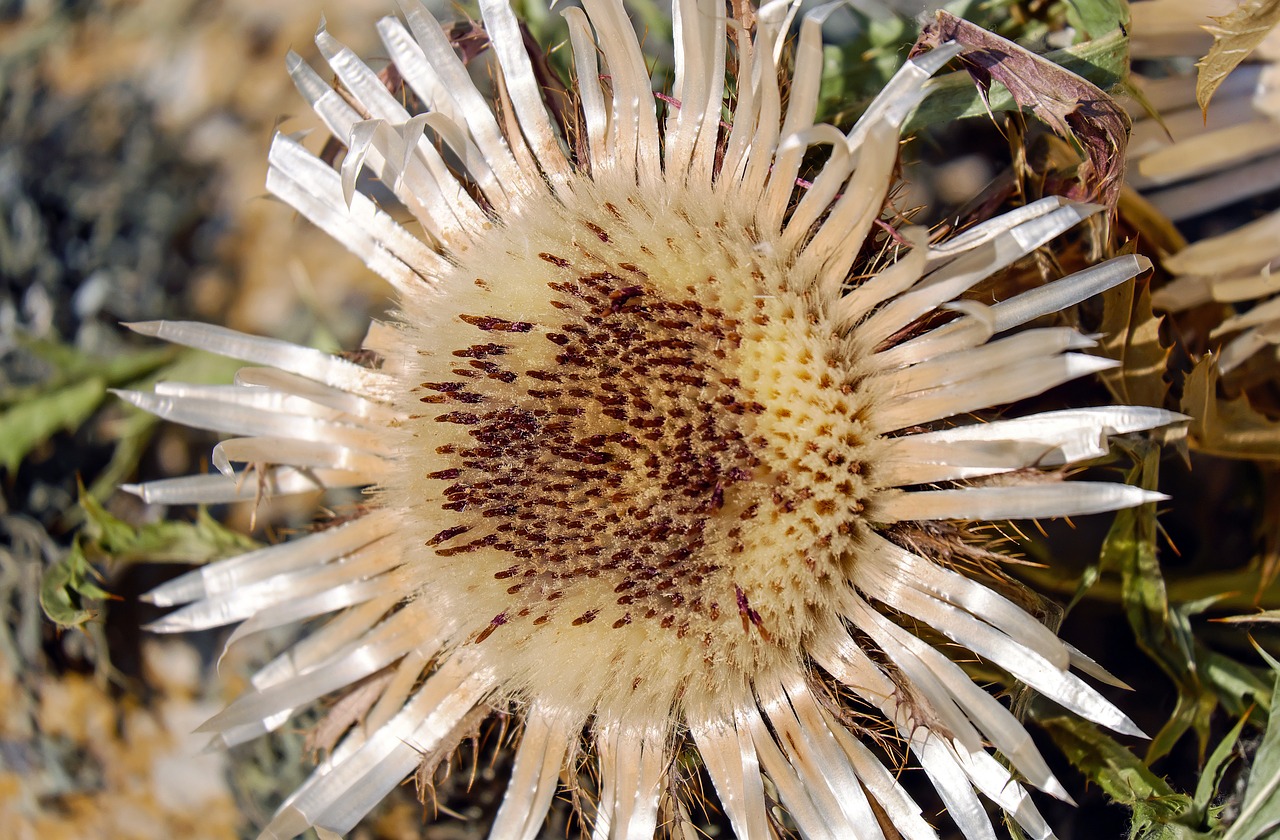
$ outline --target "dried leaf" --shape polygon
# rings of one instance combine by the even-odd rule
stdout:
[[[1164,376],[1171,348],[1162,345],[1159,339],[1160,319],[1155,316],[1152,309],[1149,283],[1125,283],[1103,294],[1103,319],[1099,329],[1103,336],[1097,354],[1121,362],[1121,367],[1101,373],[1103,381],[1121,403],[1163,407],[1169,385]]]
[[[926,84],[927,97],[907,121],[904,132],[909,134],[931,125],[946,125],[958,119],[981,117],[995,112],[1016,110],[1020,108],[1004,85],[997,82],[984,94],[976,88],[967,73],[962,71],[937,77]],[[1128,38],[1118,30],[1105,36],[1044,54],[1044,58],[1084,78],[1105,91],[1120,85],[1128,72]],[[842,64],[850,63],[847,58]]]
[[[1068,192],[1068,197],[1114,205],[1123,182],[1126,148],[1130,122],[1124,110],[1097,86],[1047,59],[945,11],[938,11],[934,21],[924,29],[912,50],[912,56],[948,41],[954,41],[965,48],[961,60],[985,96],[994,82],[1002,83],[1019,107],[1027,110],[1060,135],[1079,144],[1087,157],[1078,170],[1079,183]]]
[[[1196,99],[1207,119],[1207,110],[1213,94],[1226,78],[1262,41],[1280,22],[1280,0],[1244,0],[1233,11],[1225,15],[1210,18],[1214,24],[1203,27],[1215,38],[1208,54],[1197,63],[1199,70],[1196,87]]]
[[[1118,207],[1121,219],[1132,227],[1136,238],[1142,245],[1142,253],[1151,254],[1155,251],[1172,254],[1186,248],[1188,243],[1175,224],[1146,198],[1130,186],[1126,185],[1121,192]]]
[[[1280,460],[1280,423],[1270,420],[1253,409],[1245,397],[1230,400],[1219,398],[1216,391],[1219,374],[1215,355],[1209,354],[1200,360],[1185,380],[1181,410],[1192,417],[1188,433],[1190,447],[1203,452],[1228,457]]]

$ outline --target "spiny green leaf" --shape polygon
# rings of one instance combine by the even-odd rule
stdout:
[[[1197,102],[1205,114],[1214,93],[1226,78],[1262,41],[1280,21],[1280,0],[1243,0],[1234,10],[1226,15],[1210,18],[1214,23],[1205,27],[1215,38],[1209,53],[1196,64],[1199,69],[1196,87]]]
[[[1176,793],[1165,780],[1148,768],[1139,758],[1092,723],[1079,718],[1062,715],[1037,718],[1038,722],[1048,733],[1070,761],[1092,781],[1100,785],[1112,800],[1131,806],[1139,802],[1153,800],[1168,804],[1163,810],[1165,817],[1172,817],[1183,812],[1190,803],[1190,798]]]
[[[1196,831],[1178,821],[1194,810],[1191,797],[1174,791],[1165,780],[1150,770],[1142,760],[1091,723],[1074,717],[1037,715],[1037,719],[1071,763],[1091,781],[1097,784],[1113,801],[1129,806],[1133,812],[1130,836],[1134,840],[1173,840],[1200,836]]]
[[[40,603],[45,614],[61,628],[73,628],[82,626],[97,614],[95,610],[87,606],[85,602],[100,601],[111,596],[94,582],[96,573],[86,557],[79,540],[76,540],[65,557],[45,570],[40,587]]]
[[[220,524],[201,507],[194,523],[178,521],[162,521],[134,527],[111,515],[92,497],[82,492],[80,503],[87,516],[83,532],[89,543],[90,551],[114,562],[168,562],[198,564],[242,553],[260,547],[257,542]]]
[[[50,365],[51,374],[39,384],[0,390],[0,405],[5,407],[0,414],[0,467],[12,473],[31,452],[60,431],[73,431],[89,419],[104,400],[108,388],[122,385],[156,370],[176,355],[172,348],[125,352],[106,358],[94,357],[64,343],[34,339],[21,342],[20,347]]]
[[[119,544],[132,539],[135,532],[134,528],[110,514],[81,487],[79,503],[86,515],[87,520],[83,534],[97,546]]]
[[[97,584],[98,574],[94,564],[103,562],[124,563],[151,562],[204,563],[256,549],[260,545],[250,538],[226,528],[200,508],[195,522],[163,521],[134,527],[112,515],[82,487],[79,502],[86,521],[66,557],[46,570],[41,583],[40,600],[45,614],[62,628],[80,627],[98,614],[89,604],[111,598],[111,594]]]
[[[1200,646],[1197,652],[1199,672],[1204,683],[1212,688],[1227,713],[1233,716],[1239,716],[1249,712],[1251,721],[1256,725],[1264,725],[1268,722],[1272,706],[1272,682],[1263,670],[1249,667],[1234,659]]]
[[[116,445],[110,462],[94,479],[89,489],[90,494],[99,501],[104,500],[135,471],[151,435],[160,422],[156,416],[124,404],[125,417],[110,425],[110,431],[116,435]],[[142,379],[131,379],[115,383],[131,389],[147,390],[160,380],[179,381],[200,384],[214,384],[228,382],[242,365],[240,361],[192,349],[164,348],[169,363],[158,369],[150,370]],[[76,507],[68,510],[62,522],[70,527],[80,523],[84,509]]]

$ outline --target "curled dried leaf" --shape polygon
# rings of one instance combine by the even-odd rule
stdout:
[[[1280,22],[1280,0],[1244,0],[1233,11],[1225,15],[1208,18],[1214,22],[1204,27],[1215,39],[1208,53],[1196,65],[1199,70],[1196,87],[1197,102],[1207,118],[1207,110],[1213,94],[1226,78],[1264,39]]]
[[[924,28],[912,51],[913,56],[947,41],[954,41],[966,48],[960,59],[985,96],[993,81],[1003,84],[1020,108],[1027,110],[1060,135],[1079,144],[1086,156],[1078,172],[1078,184],[1068,191],[1068,197],[1114,206],[1123,182],[1126,147],[1130,124],[1128,116],[1118,104],[1094,84],[1045,58],[945,11],[938,11],[934,21]]]
[[[1160,320],[1152,311],[1150,284],[1125,283],[1103,294],[1103,319],[1099,329],[1103,336],[1099,350],[1100,354],[1121,362],[1121,367],[1101,373],[1102,380],[1120,401],[1134,405],[1163,406],[1169,385],[1165,377],[1170,351],[1160,340]]]
[[[1191,447],[1199,451],[1226,457],[1246,458],[1273,462],[1280,459],[1280,422],[1272,421],[1252,408],[1245,396],[1230,400],[1218,396],[1217,385],[1220,375],[1216,357],[1211,354],[1206,356],[1197,363],[1185,380],[1181,410],[1192,417],[1189,432]]]

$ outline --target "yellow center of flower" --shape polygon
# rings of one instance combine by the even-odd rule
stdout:
[[[860,513],[870,501],[868,477],[875,441],[863,422],[867,401],[856,357],[769,242],[722,204],[688,195],[643,198],[633,189],[612,196],[584,184],[580,200],[529,209],[458,257],[455,276],[443,279],[441,296],[405,313],[417,348],[405,408],[415,440],[392,492],[414,516],[422,582],[474,628],[468,638],[516,683],[537,679],[540,666],[570,693],[624,701],[627,691],[713,691],[726,672],[746,679],[778,658],[797,658],[815,610],[825,610],[844,581]],[[577,678],[573,660],[591,659]]]

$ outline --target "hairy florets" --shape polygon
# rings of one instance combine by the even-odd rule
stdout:
[[[403,361],[401,409],[408,417],[405,456],[383,493],[390,506],[408,512],[404,551],[431,556],[411,566],[424,593],[489,620],[468,641],[514,685],[589,709],[674,699],[684,691],[710,698],[728,682],[743,686],[781,661],[798,662],[816,614],[830,613],[834,588],[849,576],[862,514],[871,503],[877,437],[864,420],[875,404],[854,338],[841,336],[816,289],[794,273],[776,239],[757,230],[750,213],[681,189],[646,194],[626,185],[611,190],[583,179],[560,199],[527,202],[464,255],[440,282],[454,293],[421,309],[407,304],[399,327],[413,353]]]

